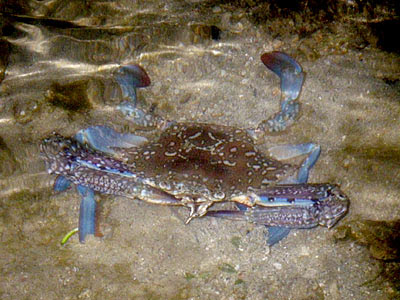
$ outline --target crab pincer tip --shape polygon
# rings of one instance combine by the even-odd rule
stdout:
[[[132,86],[136,88],[140,88],[150,86],[151,82],[150,78],[144,68],[139,65],[135,64],[131,64],[127,65],[124,65],[119,68],[117,72],[117,76],[125,82],[131,84]]]
[[[278,51],[274,51],[272,52],[268,52],[261,55],[261,60],[264,64],[266,66],[272,71],[280,77],[282,77],[282,73],[283,71],[288,69],[289,68],[293,70],[293,71],[297,73],[301,73],[302,72],[302,68],[299,63],[290,56],[285,53]]]

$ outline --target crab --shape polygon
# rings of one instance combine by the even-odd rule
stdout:
[[[299,63],[287,54],[275,51],[263,54],[260,59],[272,71],[280,77],[282,93],[280,111],[254,128],[243,129],[227,126],[199,123],[181,123],[165,119],[141,109],[137,103],[136,88],[148,86],[151,82],[144,69],[137,65],[121,66],[115,74],[116,82],[120,85],[123,96],[130,100],[121,103],[117,108],[137,126],[154,128],[161,131],[157,140],[149,141],[143,137],[128,133],[119,133],[104,125],[90,127],[82,130],[70,138],[54,134],[41,143],[41,154],[45,161],[49,174],[58,174],[54,190],[63,191],[73,183],[82,197],[79,222],[79,241],[84,244],[86,236],[95,233],[96,205],[93,191],[137,199],[155,204],[187,207],[190,211],[186,223],[197,217],[209,216],[256,223],[267,226],[269,231],[268,245],[273,245],[285,237],[292,228],[308,229],[319,225],[332,228],[348,211],[349,201],[337,185],[328,183],[316,184],[307,183],[309,173],[320,155],[321,147],[313,143],[274,146],[269,148],[267,154],[260,152],[254,142],[267,134],[284,130],[296,120],[299,112],[298,98],[304,81],[304,74]],[[239,209],[233,210],[214,210],[210,208],[224,202],[234,202]],[[287,164],[283,161],[298,156],[306,156],[300,165]]]

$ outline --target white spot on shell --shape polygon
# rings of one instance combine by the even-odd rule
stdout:
[[[161,181],[159,184],[160,188],[164,190],[170,190],[171,188],[170,184],[164,181]]]
[[[256,152],[252,151],[248,151],[250,152],[246,152],[245,155],[247,157],[255,156],[256,154]]]
[[[228,160],[224,160],[223,163],[228,166],[231,166],[232,167],[236,165],[236,162],[232,162]]]
[[[176,155],[177,154],[176,150],[175,152],[169,152],[167,151],[163,154],[166,156],[171,157]]]
[[[188,137],[188,139],[195,139],[201,135],[203,133],[200,132],[198,132],[193,135]]]
[[[217,192],[213,194],[214,198],[221,200],[225,198],[225,193],[221,191]]]

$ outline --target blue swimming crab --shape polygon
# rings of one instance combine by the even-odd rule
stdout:
[[[121,103],[118,108],[133,124],[162,130],[158,139],[152,142],[141,136],[119,133],[104,125],[90,127],[80,131],[71,139],[55,133],[41,143],[41,154],[46,163],[49,173],[58,175],[55,184],[56,191],[63,191],[73,183],[82,197],[80,211],[79,234],[80,242],[84,243],[86,235],[95,233],[96,206],[94,191],[133,198],[156,204],[188,207],[190,211],[186,223],[197,217],[208,216],[253,222],[267,226],[269,230],[268,244],[272,245],[286,236],[292,228],[310,228],[320,225],[330,228],[348,211],[349,200],[336,184],[307,184],[309,172],[319,157],[320,147],[312,143],[269,147],[269,153],[265,154],[257,150],[254,141],[269,132],[282,131],[295,121],[299,112],[298,98],[304,81],[304,74],[299,63],[287,54],[277,51],[263,54],[260,59],[272,71],[280,77],[282,93],[280,111],[254,128],[244,129],[220,125],[197,123],[180,123],[161,118],[138,107],[135,88],[149,86],[150,80],[144,69],[137,65],[122,66],[114,73],[116,82],[120,85],[123,97],[130,100]],[[209,208],[223,202],[234,202],[239,209],[233,210],[213,210]],[[292,165],[282,161],[299,156],[306,157],[300,165]]]

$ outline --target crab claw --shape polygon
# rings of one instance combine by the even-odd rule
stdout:
[[[209,211],[206,216],[223,218],[240,221],[246,221],[267,226],[269,231],[268,244],[273,245],[286,237],[290,230],[294,228],[299,229],[308,229],[319,225],[331,228],[346,214],[349,204],[349,200],[340,190],[338,186],[329,184],[292,184],[288,185],[279,185],[261,190],[251,196],[255,201],[256,205],[249,207],[238,205],[240,210],[231,210]]]
[[[125,98],[130,98],[136,107],[137,99],[136,92],[136,88],[140,88],[149,86],[151,84],[151,80],[146,72],[141,66],[135,64],[133,65],[128,65],[122,66],[116,71],[114,75],[116,80],[120,86],[122,90],[123,96]]]

